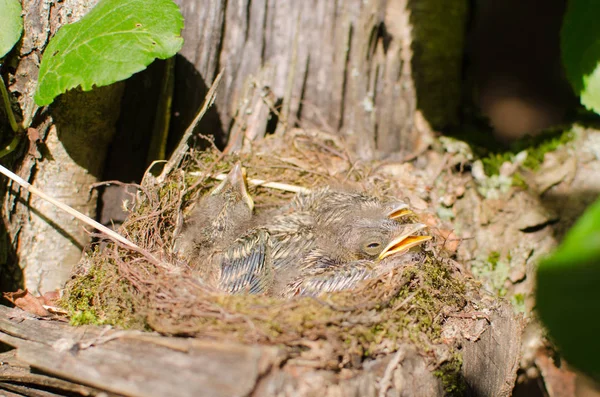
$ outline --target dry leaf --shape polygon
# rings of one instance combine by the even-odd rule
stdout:
[[[52,291],[44,293],[43,295],[37,298],[38,299],[39,299],[42,304],[48,306],[57,306],[57,303],[60,298],[60,293],[57,289],[56,291]]]
[[[17,307],[23,310],[41,317],[48,316],[52,315],[43,306],[39,299],[33,296],[27,289],[23,290],[20,289],[15,292],[9,292],[3,293],[3,296],[11,302]]]

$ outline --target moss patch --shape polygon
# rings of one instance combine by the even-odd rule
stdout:
[[[487,150],[480,148],[479,150],[486,175],[490,176],[498,174],[501,166],[505,162],[514,162],[517,154],[523,151],[527,151],[527,157],[523,162],[522,166],[528,169],[535,170],[539,169],[544,160],[544,155],[557,149],[561,146],[573,140],[575,136],[574,132],[570,129],[567,130],[547,131],[535,137],[526,137],[512,144],[510,148],[504,151],[497,152]],[[515,183],[520,184],[519,179]]]

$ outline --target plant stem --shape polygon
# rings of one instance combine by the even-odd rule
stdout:
[[[14,151],[18,145],[20,141],[20,135],[16,133],[11,141],[4,149],[0,150],[0,158],[2,158]]]
[[[10,125],[13,131],[13,132],[17,133],[19,130],[19,126],[15,119],[14,114],[12,110],[10,99],[3,79],[0,74],[0,90],[1,94],[5,107],[7,116],[9,120]]]

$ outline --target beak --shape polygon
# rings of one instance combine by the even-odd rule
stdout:
[[[414,235],[419,231],[427,227],[426,225],[419,223],[414,224],[407,224],[400,235],[392,240],[384,249],[379,256],[379,260],[383,259],[394,254],[401,253],[405,253],[410,248],[420,244],[432,238],[431,236]]]
[[[388,218],[393,220],[397,220],[407,215],[412,215],[413,213],[408,207],[408,205],[404,203],[398,203],[400,204],[395,204],[390,211],[386,214]]]
[[[246,169],[241,166],[241,163],[237,162],[227,176],[210,194],[215,195],[219,194],[223,191],[228,187],[234,192],[237,192],[242,199],[252,211],[254,207],[253,199],[250,196],[247,189],[246,174]]]

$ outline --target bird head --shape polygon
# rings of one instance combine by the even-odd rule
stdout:
[[[252,217],[252,212],[254,204],[247,191],[244,170],[238,162],[232,169],[222,182],[208,194],[204,195],[196,204],[194,210],[185,223],[185,228],[175,244],[174,250],[185,256],[192,258],[207,257],[215,247],[225,247],[235,239],[246,228]]]
[[[364,193],[338,191],[325,188],[306,194],[299,194],[292,204],[293,208],[313,213],[317,223],[324,224],[339,222],[339,220],[354,214],[375,219],[375,218],[399,220],[413,214],[406,203],[394,200],[382,200]]]
[[[203,197],[197,205],[194,215],[192,217],[192,223],[196,224],[199,236],[204,236],[204,240],[217,242],[222,241],[251,220],[254,203],[247,190],[245,176],[245,172],[240,163],[237,163],[222,182],[207,195]]]
[[[251,212],[254,207],[254,203],[247,190],[246,171],[241,165],[241,163],[237,162],[227,176],[210,194],[210,196],[219,197],[227,201],[230,201],[234,203],[242,203],[246,205]]]
[[[407,204],[403,202],[392,202],[383,204],[383,209],[385,214],[388,219],[396,220],[398,221],[403,218],[410,215],[415,214],[409,208]]]
[[[342,238],[339,242],[339,246],[357,259],[364,259],[378,261],[393,255],[400,255],[405,253],[411,248],[431,239],[431,236],[422,234],[422,230],[426,228],[426,225],[419,223],[401,223],[395,220],[387,218],[365,218],[358,217],[346,225]]]

